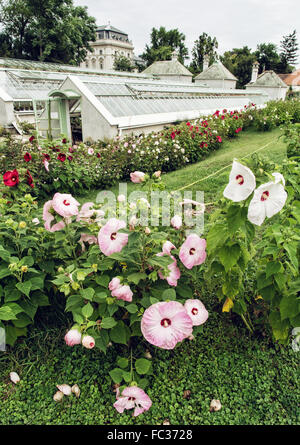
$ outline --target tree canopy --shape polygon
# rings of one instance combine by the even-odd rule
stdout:
[[[208,55],[210,59],[209,64],[211,64],[217,60],[217,54],[216,50],[218,47],[218,43],[216,38],[208,35],[207,33],[203,32],[195,42],[194,41],[194,46],[192,50],[192,62],[190,68],[195,74],[203,71],[203,63],[204,55]]]
[[[95,18],[88,15],[87,8],[79,6],[75,7],[72,0],[0,0],[0,22],[1,26],[0,39],[0,55],[2,56],[61,63],[78,64],[86,58],[87,50],[91,50],[89,42],[95,40],[96,24]]]
[[[181,63],[184,63],[184,61],[188,56],[188,50],[185,44],[185,35],[177,29],[172,29],[168,31],[162,26],[158,29],[152,27],[151,36],[150,35],[151,41],[150,45],[146,45],[145,52],[140,56],[147,62],[147,66],[151,65],[153,62],[161,60],[167,60],[171,59],[172,54],[173,50],[178,52],[178,58]]]
[[[284,36],[281,42],[281,54],[280,52],[281,62],[284,64],[295,65],[297,61],[298,57],[297,54],[298,48],[299,50],[296,34],[296,30],[294,30],[290,35]]]

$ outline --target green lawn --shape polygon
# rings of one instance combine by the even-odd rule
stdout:
[[[219,174],[188,188],[193,191],[200,190],[205,192],[205,202],[213,202],[220,190],[227,182],[232,161],[235,157],[239,159],[250,154],[264,146],[270,143],[265,149],[259,151],[260,155],[268,156],[275,162],[279,163],[286,155],[286,148],[282,138],[278,139],[281,134],[281,130],[277,128],[273,131],[262,133],[251,131],[240,133],[239,137],[225,142],[219,150],[210,154],[205,160],[176,171],[168,173],[163,175],[163,181],[165,182],[167,190],[173,191],[206,177],[228,165],[229,167]],[[95,201],[99,190],[92,190],[78,200],[81,202],[90,201]],[[130,183],[128,183],[128,193],[138,189],[138,185]],[[118,194],[118,184],[109,189]]]
[[[297,406],[299,398],[298,374],[299,356],[290,346],[280,346],[272,343],[268,332],[250,336],[238,316],[231,314],[223,314],[213,291],[207,288],[201,299],[211,313],[201,335],[194,341],[185,341],[172,352],[150,348],[153,358],[153,375],[147,392],[153,401],[153,406],[148,412],[135,419],[127,412],[120,416],[112,406],[115,396],[108,373],[115,365],[115,358],[118,353],[127,354],[126,346],[110,347],[106,356],[97,350],[88,351],[79,346],[72,348],[65,346],[63,337],[71,322],[63,313],[63,302],[56,302],[49,308],[42,308],[38,314],[37,326],[31,330],[26,340],[21,340],[13,349],[0,353],[0,424],[139,424],[161,425],[166,418],[173,424],[198,424],[202,425],[217,424],[296,424],[300,421]],[[285,155],[285,148],[282,142],[277,140],[280,130],[267,133],[245,133],[238,139],[227,143],[201,163],[164,175],[168,190],[175,189],[208,175],[231,163],[234,157],[240,158],[273,140],[265,153],[278,163]],[[194,188],[206,191],[206,202],[214,199],[215,195],[227,181],[229,169]],[[62,404],[55,403],[52,398],[56,390],[56,383],[78,384],[81,390],[80,399],[66,398]],[[223,408],[218,412],[210,414],[209,405],[212,398],[220,399]],[[18,371],[22,381],[15,386],[9,380],[9,371]],[[97,191],[84,196],[83,201],[95,199]],[[190,398],[182,398],[185,390],[190,390]],[[150,347],[146,343],[140,347],[145,349]],[[129,184],[129,191],[133,189],[134,185]]]

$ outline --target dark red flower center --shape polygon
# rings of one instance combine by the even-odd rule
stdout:
[[[189,252],[190,255],[194,255],[196,251],[196,249],[195,248],[191,248]]]
[[[128,400],[130,401],[134,401],[137,399],[134,397],[129,397]]]
[[[114,233],[112,233],[110,238],[112,239],[110,240],[115,240],[117,236],[117,234],[115,231]]]
[[[239,185],[243,185],[244,181],[244,179],[242,175],[237,175],[236,177],[236,181]]]
[[[194,307],[191,311],[193,315],[197,315],[198,313],[198,309]]]
[[[161,320],[161,326],[165,327],[166,328],[170,326],[171,324],[171,320],[167,318],[165,318]]]
[[[63,203],[65,206],[69,206],[70,204],[71,203],[66,200],[64,200]]]
[[[261,201],[266,201],[269,196],[269,191],[264,191],[261,196]]]

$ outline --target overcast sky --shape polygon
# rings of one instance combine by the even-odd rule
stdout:
[[[256,49],[257,44],[271,42],[279,45],[283,35],[289,34],[296,28],[298,40],[300,42],[300,0],[190,0],[186,1],[164,0],[74,0],[74,4],[87,6],[89,14],[95,17],[98,25],[110,23],[128,34],[134,45],[136,55],[140,55],[144,50],[145,44],[149,42],[152,27],[164,26],[168,29],[177,28],[186,35],[186,43],[190,55],[194,42],[203,31],[216,37],[219,43],[219,54],[223,54],[227,50],[246,45],[252,49]],[[300,50],[297,65],[300,66]]]

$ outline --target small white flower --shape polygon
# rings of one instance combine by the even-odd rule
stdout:
[[[61,391],[64,395],[68,396],[72,394],[71,393],[72,391],[70,386],[66,384],[61,384],[63,385],[56,385],[59,391]]]
[[[10,375],[10,380],[15,384],[19,383],[20,381],[20,379],[19,375],[15,372],[11,372]]]
[[[61,391],[57,391],[53,397],[53,399],[55,402],[59,402],[62,401],[62,400],[64,396],[64,395]]]
[[[213,399],[210,404],[210,411],[213,412],[219,411],[222,407],[221,402],[220,404],[220,400],[216,399]]]
[[[78,399],[79,395],[80,397],[80,389],[78,385],[76,384],[74,385],[73,385],[71,389],[72,393],[74,393]]]

